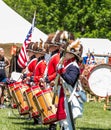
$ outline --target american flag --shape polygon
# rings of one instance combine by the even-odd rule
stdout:
[[[26,37],[20,52],[18,58],[17,63],[18,61],[18,65],[22,68],[25,68],[27,64],[28,58],[26,52],[26,48],[27,48],[29,43],[31,42],[32,34],[34,26],[35,20],[35,13],[34,15],[34,19],[33,17],[32,25]]]

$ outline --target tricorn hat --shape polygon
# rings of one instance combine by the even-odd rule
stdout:
[[[83,47],[81,43],[80,45],[80,41],[81,40],[77,39],[76,40],[71,42],[68,46],[66,52],[69,53],[74,54],[75,57],[79,60],[83,59],[81,58],[83,50]]]
[[[37,45],[36,49],[32,52],[37,53],[45,54],[46,53],[45,49],[46,51],[43,40],[41,39],[40,38],[40,42],[37,43],[38,47]]]
[[[28,48],[27,46],[26,51],[30,51],[33,52],[34,51],[34,47],[35,43],[34,42],[30,42],[28,45]]]
[[[53,36],[52,43],[57,44],[59,45],[64,44],[69,40],[74,40],[75,39],[73,34],[70,32],[64,30],[64,31],[57,30],[54,37]]]

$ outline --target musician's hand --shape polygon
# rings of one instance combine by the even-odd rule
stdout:
[[[39,82],[43,83],[44,82],[45,82],[43,78],[40,78]]]
[[[50,82],[50,86],[53,87],[55,86],[55,81],[54,80]]]
[[[39,85],[41,89],[45,89],[46,85],[46,84],[43,78],[40,78],[39,83]]]

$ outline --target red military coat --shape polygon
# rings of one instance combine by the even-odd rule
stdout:
[[[35,68],[34,75],[34,82],[38,83],[41,77],[42,79],[44,77],[44,73],[47,65],[46,61],[43,59],[41,60],[37,63],[37,64]]]
[[[56,68],[58,63],[59,63],[60,57],[60,52],[59,52],[55,54],[51,57],[51,58],[48,64],[48,70],[47,77],[48,75],[48,80],[51,81],[55,79],[57,74]]]
[[[37,58],[33,58],[35,59],[32,59],[29,63],[27,67],[29,72],[28,72],[27,76],[29,76],[33,75],[33,73],[35,69],[37,62]]]

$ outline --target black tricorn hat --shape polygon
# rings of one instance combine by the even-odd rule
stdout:
[[[80,41],[81,40],[77,39],[76,40],[69,44],[67,48],[66,53],[70,53],[74,55],[78,60],[81,60],[82,59],[81,55],[82,57],[83,47],[81,43],[80,45]]]

